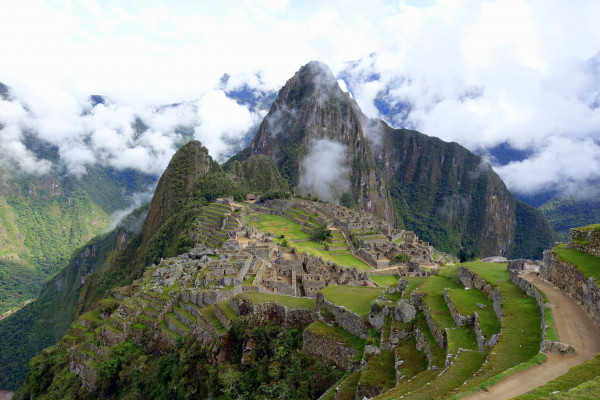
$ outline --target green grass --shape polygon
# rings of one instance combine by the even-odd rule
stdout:
[[[380,387],[384,391],[388,390],[395,386],[396,382],[395,363],[395,359],[394,350],[387,350],[375,355],[371,356],[365,368],[362,372],[359,382],[362,385],[373,387]]]
[[[208,322],[220,333],[225,333],[228,331],[227,330],[217,318],[214,313],[214,305],[212,305],[202,308],[200,312],[202,316]]]
[[[573,239],[570,241],[574,244],[576,244],[582,246],[589,245],[590,243],[590,242],[584,239]]]
[[[282,216],[264,214],[259,217],[258,220],[252,220],[251,223],[259,229],[277,235],[275,236],[284,235],[287,240],[310,239],[310,235],[302,231],[302,226]]]
[[[345,307],[365,318],[369,312],[371,304],[378,296],[383,289],[381,288],[377,288],[353,286],[347,286],[329,285],[321,291],[326,299],[334,303]]]
[[[425,353],[416,349],[416,341],[413,336],[409,336],[408,338],[401,340],[396,348],[396,353],[399,359],[405,361],[400,368],[400,375],[403,381],[410,379],[427,368],[427,357]]]
[[[215,304],[215,305],[229,320],[234,321],[238,319],[238,317],[234,310],[230,307],[229,302],[229,300],[224,300],[220,302]]]
[[[416,399],[429,400],[448,393],[460,386],[478,370],[484,362],[486,358],[486,353],[475,351],[464,351],[457,355],[452,365],[445,370],[442,374],[432,381],[430,385],[425,385],[404,397],[406,399]]]
[[[553,315],[552,310],[550,307],[545,307],[545,320],[547,328],[546,327],[545,339],[551,341],[559,341],[556,329]]]
[[[489,355],[488,359],[479,372],[468,381],[463,389],[464,392],[474,388],[479,388],[503,372],[520,364],[529,362],[534,356],[538,356],[541,337],[541,317],[538,304],[532,297],[528,296],[515,285],[503,277],[508,277],[508,272],[502,269],[503,264],[497,264],[476,262],[463,265],[481,272],[485,280],[490,281],[500,282],[498,286],[502,302],[504,319],[501,325],[502,333],[497,344]]]
[[[464,328],[452,328],[447,330],[448,352],[455,355],[458,353],[459,348],[467,349],[472,350],[478,350],[478,346],[476,336],[474,330],[462,327]]]
[[[82,319],[96,323],[100,324],[104,322],[103,321],[100,316],[101,312],[99,309],[98,310],[90,311],[85,313],[79,316],[81,317],[78,318]]]
[[[306,329],[314,333],[327,337],[344,345],[349,348],[353,348],[356,352],[355,360],[360,360],[362,357],[365,344],[365,340],[353,335],[336,325],[329,325],[317,320],[308,326]]]
[[[413,378],[407,382],[403,382],[392,389],[375,398],[376,399],[397,399],[403,396],[407,393],[412,392],[432,381],[436,378],[440,371],[432,370],[428,369],[423,371],[418,374]]]
[[[553,392],[566,392],[588,381],[596,379],[600,374],[600,354],[593,358],[579,365],[573,367],[565,374],[539,387],[534,390],[515,398],[515,400],[531,400],[541,398],[549,398]],[[589,398],[598,398],[597,393],[592,397],[586,397]]]
[[[252,302],[256,304],[269,303],[276,303],[281,304],[288,307],[294,308],[313,309],[315,300],[310,298],[305,298],[286,296],[282,295],[268,294],[261,293],[248,291],[240,294],[240,297]]]
[[[485,337],[488,338],[492,335],[500,331],[500,323],[493,309],[492,301],[486,297],[484,293],[474,288],[472,289],[449,289],[448,294],[460,315],[474,315],[475,310],[479,315],[480,323],[480,327]],[[487,308],[481,308],[476,304],[483,304],[487,306]]]
[[[566,244],[558,244],[552,251],[558,256],[560,260],[569,263],[575,267],[583,274],[586,279],[591,277],[596,279],[596,285],[600,286],[600,257],[584,253],[574,249],[570,249],[566,247]]]
[[[253,274],[247,274],[244,278],[243,284],[246,285],[250,285],[252,284],[255,277],[255,275]]]
[[[578,229],[582,230],[589,231],[593,230],[600,231],[600,224],[592,224],[590,225],[577,228]]]
[[[188,333],[192,330],[180,320],[178,318],[174,313],[169,313],[165,315],[171,322],[179,328]]]
[[[360,371],[355,371],[351,373],[341,386],[338,395],[338,400],[354,400],[356,393],[357,385],[360,378]]]
[[[338,386],[349,376],[348,374],[344,374],[341,378],[328,389],[319,399],[322,400],[334,400],[335,398],[335,391]]]
[[[282,216],[264,214],[256,221],[252,221],[252,224],[259,229],[276,235],[277,236],[284,235],[286,240],[289,242],[293,240],[300,240],[311,239],[312,236],[302,231],[303,226],[296,223]],[[326,260],[334,262],[342,266],[349,267],[355,267],[359,269],[372,269],[369,265],[350,254],[344,255],[333,255],[322,245],[314,241],[310,240],[306,241],[289,243],[289,245],[295,247],[301,252],[305,252],[320,257]]]
[[[432,318],[440,328],[449,328],[454,326],[454,322],[446,303],[443,294],[444,288],[457,288],[462,287],[457,284],[455,280],[440,276],[429,276],[419,287],[418,292],[425,294],[423,301],[430,309]]]
[[[474,261],[476,262],[464,263],[460,265],[472,271],[487,282],[493,285],[497,282],[503,280],[509,280],[509,275],[508,271],[506,267],[506,263],[490,263],[478,261]]]
[[[133,328],[141,330],[147,329],[148,328],[144,325],[140,323],[134,323],[132,326]]]
[[[383,287],[389,287],[396,286],[399,280],[399,278],[393,275],[373,275],[369,277],[372,279],[370,280],[372,280],[378,284]]]
[[[404,291],[402,295],[403,300],[404,299],[410,299],[410,294],[424,282],[426,278],[422,277],[403,277],[403,280],[408,280],[409,282],[406,289]]]

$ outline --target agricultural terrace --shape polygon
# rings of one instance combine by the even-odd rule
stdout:
[[[591,277],[596,279],[596,284],[600,287],[600,257],[589,254],[573,249],[567,248],[565,244],[560,244],[552,250],[558,257],[562,261],[567,262],[574,266],[583,274],[586,279]]]
[[[448,289],[448,294],[457,311],[462,315],[474,315],[475,310],[478,313],[480,321],[480,327],[485,337],[488,338],[500,331],[500,323],[494,311],[492,301],[486,297],[484,293],[475,289]],[[482,305],[486,307],[480,307],[479,305]]]
[[[382,275],[378,276],[374,275],[370,276],[371,280],[378,284],[379,286],[384,287],[390,287],[395,286],[398,284],[399,278],[393,275]]]
[[[366,317],[370,310],[371,305],[377,298],[383,289],[381,288],[376,288],[360,286],[349,286],[329,285],[321,291],[325,298],[335,304],[340,305],[350,310],[355,312],[363,317]]]
[[[276,215],[262,214],[261,215],[255,214],[252,223],[255,227],[263,231],[273,234],[278,237],[283,236],[285,237],[279,240],[280,245],[285,238],[289,246],[294,247],[301,253],[306,252],[345,267],[361,269],[371,269],[371,266],[349,253],[341,254],[328,251],[325,246],[320,244],[313,240],[311,235],[302,231],[303,226],[284,217]]]
[[[462,264],[462,266],[474,272],[487,282],[498,287],[501,298],[503,317],[501,328],[502,333],[496,345],[481,369],[461,387],[462,391],[484,389],[500,380],[497,376],[508,369],[529,361],[539,353],[539,349],[541,337],[541,317],[539,307],[535,300],[528,296],[508,279],[508,273],[505,263],[486,263],[479,261],[471,263]]]
[[[311,298],[298,297],[286,296],[284,295],[268,294],[251,291],[240,293],[239,297],[249,301],[254,304],[273,303],[277,303],[292,308],[297,308],[310,309],[314,308],[315,300]]]

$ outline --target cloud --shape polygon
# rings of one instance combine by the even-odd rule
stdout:
[[[121,167],[135,165],[158,174],[182,138],[179,127],[188,125],[217,158],[227,153],[228,138],[240,138],[260,117],[218,94],[220,78],[224,72],[232,75],[228,84],[262,91],[279,89],[296,70],[310,60],[321,60],[337,74],[344,69],[347,88],[370,119],[381,116],[375,99],[384,99],[397,111],[386,118],[392,126],[413,128],[448,141],[456,141],[473,150],[507,142],[517,149],[527,149],[540,164],[550,152],[559,153],[560,138],[575,145],[597,140],[600,117],[600,32],[597,28],[600,12],[599,2],[555,0],[443,0],[427,2],[425,6],[411,6],[417,2],[359,1],[292,2],[275,0],[210,3],[192,1],[125,3],[67,0],[59,2],[9,0],[0,17],[0,36],[12,38],[0,42],[0,81],[7,84],[25,112],[0,138],[3,153],[11,152],[11,162],[25,169],[42,171],[50,167],[17,144],[23,142],[15,130],[27,129],[59,147],[61,159],[72,173],[83,173],[84,162],[102,162]],[[535,169],[532,164],[522,162],[498,170],[513,190],[544,188],[546,184],[519,184],[546,179],[553,182],[585,185],[586,179],[552,172],[553,167]],[[112,101],[107,106],[90,108],[89,94],[102,94]],[[138,116],[149,128],[141,135],[130,127]],[[358,60],[348,69],[347,60]],[[179,104],[174,107],[156,108],[168,104]],[[217,103],[227,112],[216,111]]]
[[[350,171],[347,158],[346,148],[343,144],[324,138],[323,139],[313,140],[310,145],[307,156],[301,161],[301,174],[298,187],[301,193],[315,195],[319,197],[319,199],[331,202],[337,202],[341,194],[348,191],[350,187],[349,175]]]

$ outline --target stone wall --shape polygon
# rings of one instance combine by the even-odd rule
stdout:
[[[312,354],[329,361],[346,371],[352,371],[356,366],[353,360],[356,355],[356,350],[346,346],[325,336],[317,334],[308,330],[304,330],[303,337],[303,351]]]
[[[474,288],[482,291],[487,297],[493,301],[493,307],[499,321],[503,322],[503,316],[501,304],[501,297],[498,288],[491,285],[471,271],[463,267],[459,268],[459,278],[465,287]]]
[[[333,303],[324,298],[323,293],[318,293],[316,298],[315,309],[319,313],[321,309],[325,309],[334,315],[336,323],[345,330],[354,335],[364,339],[368,338],[368,332],[366,320],[356,313],[342,306]]]
[[[596,325],[600,326],[600,290],[594,278],[586,279],[582,273],[577,268],[570,264],[559,259],[557,255],[550,250],[544,251],[543,264],[540,270],[540,276],[553,284],[575,299],[580,304],[581,304],[591,317]]]
[[[551,352],[563,355],[571,354],[575,351],[573,347],[565,343],[545,340],[546,334],[545,310],[546,306],[544,297],[538,289],[531,283],[518,275],[519,271],[518,269],[509,269],[509,279],[528,295],[534,298],[540,307],[541,317],[541,326],[542,330],[540,350],[542,352]]]
[[[423,301],[423,295],[420,293],[412,293],[411,295],[410,304],[422,311],[425,316],[427,324],[431,333],[440,347],[445,349],[447,346],[447,335],[445,329],[443,329],[436,323],[431,315],[431,312],[429,308]]]
[[[68,350],[69,360],[69,371],[77,375],[80,379],[86,391],[91,392],[95,389],[98,371],[88,363],[91,357],[76,348],[72,348]]]
[[[230,307],[235,311],[238,316],[251,315],[251,318],[261,321],[273,320],[282,322],[286,327],[299,327],[308,325],[316,319],[314,309],[291,308],[278,303],[267,303],[255,304],[248,300],[238,297],[234,297],[230,299]]]
[[[470,326],[474,324],[474,315],[468,315],[464,316],[460,314],[457,310],[448,294],[447,289],[444,289],[444,293],[443,293],[445,301],[447,305],[451,315],[455,322],[455,326],[459,327],[463,327]]]
[[[568,248],[572,248],[591,255],[600,256],[600,230],[576,228],[570,229]]]

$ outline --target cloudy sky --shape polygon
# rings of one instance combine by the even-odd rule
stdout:
[[[342,73],[363,111],[372,117],[380,116],[373,100],[384,97],[388,103],[411,105],[402,113],[385,117],[395,127],[409,127],[476,150],[506,143],[531,155],[525,160],[495,168],[514,192],[533,193],[559,187],[578,192],[588,181],[600,178],[600,33],[600,1],[489,1],[407,1],[212,1],[4,0],[0,4],[0,81],[11,88],[12,101],[0,101],[0,151],[4,160],[31,172],[42,173],[55,166],[30,154],[22,144],[22,131],[30,131],[59,147],[63,168],[74,174],[85,173],[85,163],[104,162],[119,168],[135,168],[157,174],[164,169],[181,137],[175,128],[188,125],[216,158],[227,153],[229,140],[241,137],[265,115],[240,105],[226,96],[218,79],[225,73],[230,74],[229,89],[245,85],[260,91],[278,90],[299,67],[312,59],[327,63],[336,74]],[[140,136],[130,127],[137,115],[150,128]],[[91,106],[89,94],[102,94],[110,100],[107,104]],[[153,107],[182,102],[178,107]]]

